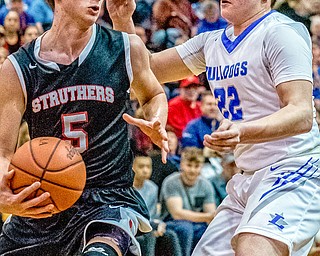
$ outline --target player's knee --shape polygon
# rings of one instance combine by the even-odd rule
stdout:
[[[98,242],[94,242],[96,243],[92,243],[86,246],[84,250],[82,255],[85,256],[107,256],[105,255],[112,256],[118,256],[118,254],[115,249],[111,246],[107,244]]]
[[[122,228],[109,224],[98,223],[94,223],[89,226],[89,227],[86,234],[88,245],[98,243],[103,243],[110,246],[113,245],[118,249],[116,251],[120,250],[119,251],[119,255],[122,254],[122,255],[126,255],[131,243],[131,239],[129,235]]]

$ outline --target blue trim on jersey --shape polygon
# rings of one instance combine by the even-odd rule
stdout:
[[[247,27],[235,40],[236,41],[232,41],[227,37],[226,32],[227,27],[223,32],[222,35],[222,42],[225,48],[228,52],[229,53],[231,53],[250,32],[264,19],[271,14],[277,11],[275,10],[271,10],[271,11],[260,18]]]

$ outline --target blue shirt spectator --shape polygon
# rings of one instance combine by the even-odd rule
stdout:
[[[228,25],[227,21],[223,19],[220,15],[220,10],[219,5],[216,1],[212,0],[207,0],[201,3],[203,14],[203,19],[200,19],[198,26],[197,34],[203,33],[204,32],[216,30],[223,29]]]
[[[200,20],[198,28],[197,33],[198,34],[205,32],[222,29],[224,29],[227,25],[228,24],[223,18],[219,17],[217,21],[213,22],[210,22],[205,19],[201,20]]]
[[[44,30],[46,30],[50,28],[53,20],[53,12],[51,8],[47,3],[45,0],[33,0],[29,7],[28,11],[33,17],[36,23],[41,23],[42,26]]]
[[[183,132],[182,136],[181,145],[182,143],[182,148],[189,147],[193,146],[199,148],[204,148],[203,142],[205,134],[210,134],[215,130],[218,128],[219,123],[217,121],[214,127],[212,127],[212,123],[214,119],[203,116],[200,117],[189,122]]]
[[[217,106],[216,101],[214,97],[210,91],[206,91],[201,94],[201,105],[200,109],[201,109],[202,116],[189,122],[183,131],[181,140],[181,144],[182,148],[189,147],[196,147],[201,149],[204,148],[203,142],[205,134],[210,134],[219,127],[219,123],[217,119],[219,114],[219,110]]]

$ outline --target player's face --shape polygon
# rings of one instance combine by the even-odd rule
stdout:
[[[135,173],[135,179],[142,181],[149,179],[151,177],[152,169],[152,160],[148,157],[136,157],[133,164],[133,169]]]
[[[194,161],[181,161],[180,166],[182,172],[181,173],[181,177],[184,184],[188,186],[193,186],[196,182],[200,174],[202,166],[203,166],[202,163]]]
[[[226,20],[234,25],[239,25],[243,23],[247,20],[253,17],[258,13],[262,11],[266,6],[266,3],[261,0],[220,0],[221,15],[222,15]],[[269,6],[270,8],[270,2],[269,4],[268,2]]]
[[[80,0],[76,1],[72,0],[68,0],[64,1],[57,2],[60,3],[63,10],[67,15],[70,18],[74,21],[75,21],[74,24],[78,24],[80,26],[84,25],[85,26],[91,26],[98,19],[99,15],[102,5],[102,0]]]

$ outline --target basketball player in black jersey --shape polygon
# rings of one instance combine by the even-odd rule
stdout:
[[[24,46],[15,54],[10,56],[5,62],[0,73],[0,212],[13,214],[4,225],[0,238],[0,255],[56,256],[79,255],[141,255],[140,248],[134,236],[139,232],[147,232],[151,230],[148,220],[148,212],[144,202],[137,191],[133,189],[132,155],[129,144],[127,122],[137,125],[161,148],[164,162],[168,151],[167,136],[164,128],[167,116],[167,100],[162,88],[151,71],[148,60],[148,54],[142,41],[136,36],[103,28],[95,24],[98,17],[102,0],[53,0],[49,2],[54,9],[55,17],[51,29],[36,40]],[[39,188],[40,184],[36,182],[14,196],[9,187],[9,183],[14,174],[8,167],[16,145],[19,127],[22,117],[28,122],[31,138],[43,136],[53,136],[68,140],[81,152],[87,168],[87,182],[83,195],[73,207],[61,213],[52,215],[53,205],[37,206],[51,196],[47,193],[30,200],[25,199]],[[144,111],[146,120],[132,118],[127,113],[129,88],[134,91]]]

